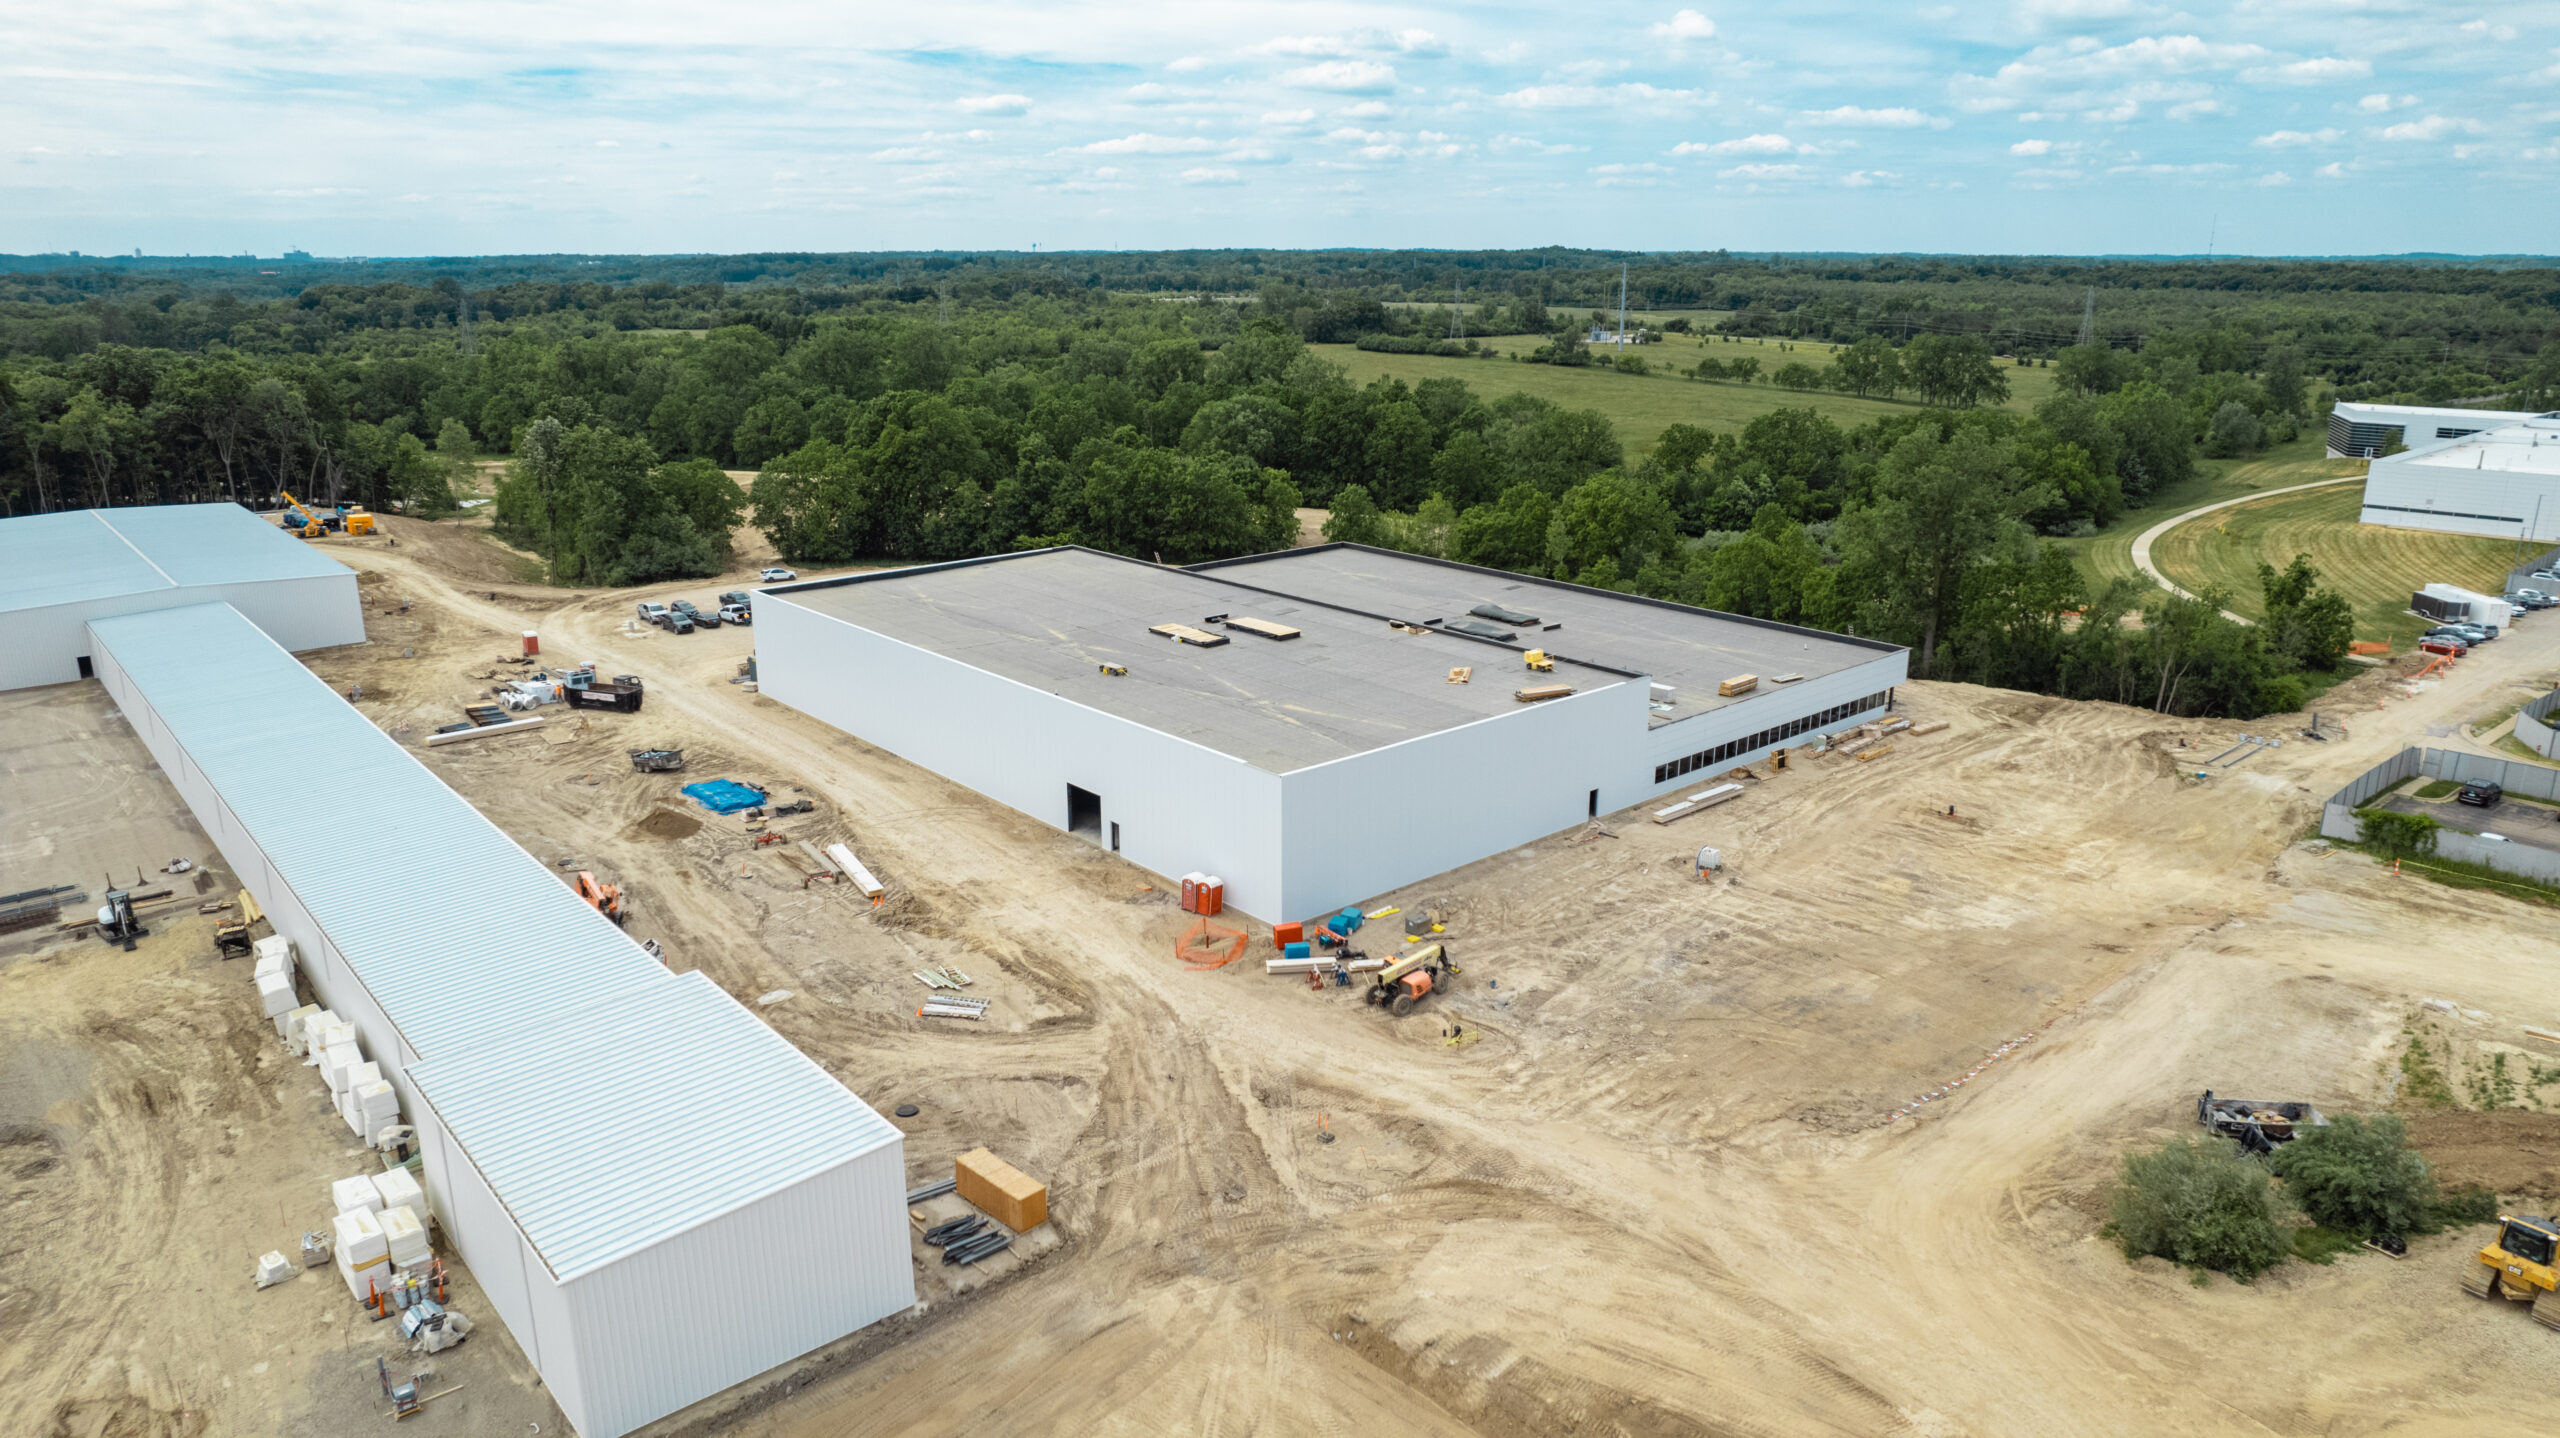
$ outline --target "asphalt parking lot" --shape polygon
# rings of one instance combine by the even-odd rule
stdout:
[[[2449,796],[2439,801],[2420,800],[2405,792],[2391,794],[2377,806],[2400,813],[2423,814],[2434,818],[2446,827],[2473,833],[2495,834],[2512,842],[2560,853],[2560,808],[2508,797],[2496,806],[2485,809],[2459,804]]]

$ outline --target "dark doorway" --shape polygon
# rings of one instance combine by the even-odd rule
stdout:
[[[1099,795],[1071,784],[1067,786],[1068,804],[1068,829],[1072,832],[1100,843],[1102,835],[1101,799]]]
[[[1116,820],[1109,825],[1110,835],[1110,850],[1115,853],[1120,851],[1121,846],[1120,825]]]
[[[76,658],[78,677],[82,679],[95,678],[91,656],[83,655]]]
[[[1599,790],[1595,788],[1589,791],[1588,802],[1588,816],[1594,818],[1598,816]]]

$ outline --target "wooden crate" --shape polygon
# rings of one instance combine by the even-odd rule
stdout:
[[[1045,1185],[1029,1178],[983,1147],[959,1156],[955,1161],[955,1193],[1017,1233],[1041,1225],[1047,1218]]]
[[[1297,628],[1259,619],[1242,616],[1229,616],[1222,620],[1225,627],[1277,640],[1285,640],[1300,637],[1301,631]]]
[[[1718,694],[1722,697],[1729,697],[1748,692],[1756,688],[1758,683],[1757,675],[1744,674],[1731,677],[1721,681],[1718,686]]]

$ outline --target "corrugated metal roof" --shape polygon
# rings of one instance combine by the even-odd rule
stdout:
[[[345,566],[235,504],[216,503],[85,510],[0,519],[0,612],[194,585],[251,582],[349,573]]]
[[[702,974],[690,971],[547,1022],[509,1042],[411,1068],[409,1075],[560,1281],[564,1282],[902,1137],[900,1131]]]
[[[90,629],[150,703],[342,953],[419,1058],[455,1053],[529,1017],[563,1012],[664,978],[664,967],[247,619],[216,602],[93,620]]]

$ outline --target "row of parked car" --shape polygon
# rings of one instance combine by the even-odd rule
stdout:
[[[642,621],[676,633],[690,633],[699,628],[717,628],[724,624],[750,626],[753,622],[751,595],[743,590],[720,593],[715,608],[703,609],[689,600],[679,599],[671,603],[641,602],[636,605],[637,615]],[[796,572],[784,567],[767,567],[760,572],[759,582],[776,583],[796,580]]]

